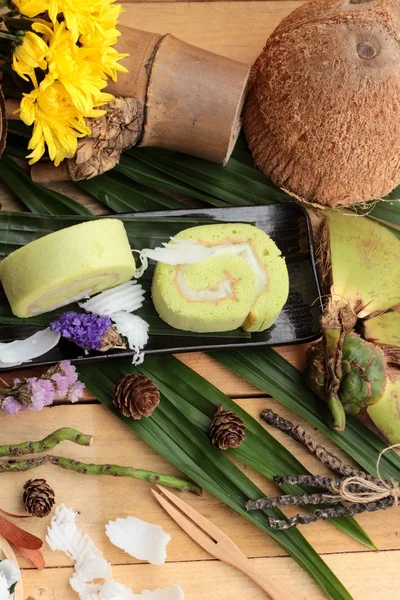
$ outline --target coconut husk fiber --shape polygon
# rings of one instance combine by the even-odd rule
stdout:
[[[245,134],[257,165],[275,183],[300,200],[328,207],[347,206],[379,199],[387,194],[400,183],[400,4],[398,0],[312,0],[291,13],[275,30],[253,67],[250,92],[245,106],[244,121]]]

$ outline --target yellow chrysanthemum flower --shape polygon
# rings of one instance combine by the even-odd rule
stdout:
[[[96,29],[105,30],[114,29],[118,21],[119,16],[124,9],[121,5],[116,3],[115,0],[13,0],[14,4],[21,14],[25,15],[31,18],[35,17],[43,12],[47,11],[52,22],[55,23],[61,14],[65,20],[68,28],[72,31],[76,39],[81,35],[95,32]]]
[[[77,149],[78,138],[91,134],[90,130],[86,125],[83,117],[71,102],[70,98],[61,84],[56,82],[44,89],[36,88],[28,94],[24,94],[20,107],[20,118],[25,124],[34,126],[33,134],[28,146],[32,151],[28,157],[30,165],[39,160],[45,152],[45,145],[47,145],[50,158],[57,167],[61,161],[74,155]]]
[[[40,86],[42,90],[56,81],[62,84],[69,95],[73,104],[84,116],[88,116],[94,107],[104,104],[112,100],[113,96],[100,91],[107,85],[107,79],[102,66],[96,62],[89,60],[83,49],[74,43],[72,32],[66,28],[65,22],[56,21],[53,26],[37,23],[33,26],[34,30],[40,32],[48,44],[48,52],[47,57],[48,73]]]
[[[45,70],[47,67],[46,57],[49,49],[46,43],[41,37],[30,31],[26,31],[23,40],[15,49],[13,53],[13,58],[12,67],[21,78],[27,81],[29,77],[36,88],[37,86],[37,80],[35,72],[35,68],[39,68]]]

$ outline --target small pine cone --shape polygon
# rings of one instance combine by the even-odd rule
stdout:
[[[45,517],[49,515],[55,502],[55,494],[52,488],[47,483],[45,479],[35,479],[27,481],[24,487],[23,501],[26,509],[31,515],[40,518]]]
[[[155,383],[144,375],[140,375],[128,374],[119,381],[114,388],[113,397],[113,404],[119,409],[123,416],[139,419],[143,416],[149,417],[158,405],[160,401],[160,393]]]
[[[213,444],[217,446],[222,450],[225,450],[229,448],[237,448],[246,437],[246,427],[242,419],[233,412],[224,410],[223,405],[219,405],[212,422],[210,430],[210,437]]]

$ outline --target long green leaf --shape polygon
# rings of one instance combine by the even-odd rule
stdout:
[[[182,203],[167,195],[147,187],[135,182],[114,170],[92,179],[76,182],[77,186],[93,196],[105,206],[118,213],[159,210],[167,208],[185,208]]]
[[[239,448],[227,452],[245,464],[253,468],[270,480],[276,475],[300,473],[310,474],[294,456],[272,436],[254,419],[244,410],[239,407],[228,397],[202,377],[173,357],[155,356],[147,358],[140,371],[156,382],[159,388],[179,410],[201,430],[207,434],[210,428],[211,421],[218,405],[222,403],[226,409],[235,411],[244,421],[247,429],[246,438]],[[332,522],[340,529],[368,547],[374,549],[374,545],[354,519],[336,519]],[[285,492],[299,494],[309,492],[312,490],[298,486],[281,486]],[[173,389],[170,388],[173,380]]]
[[[387,446],[375,434],[360,421],[353,417],[347,417],[345,431],[337,432],[330,427],[330,414],[323,403],[305,384],[302,374],[291,364],[270,348],[266,348],[262,350],[252,349],[216,352],[211,354],[217,361],[226,366],[261,390],[275,398],[287,407],[302,417],[332,440],[369,473],[376,476],[376,465],[379,454]],[[395,451],[385,453],[380,464],[380,470],[383,477],[400,480],[400,457]]]
[[[29,175],[6,154],[3,154],[0,161],[0,178],[18,197],[21,201],[30,211],[44,215],[68,215],[73,214],[88,215],[92,214],[90,210],[79,203],[71,199],[32,181]]]
[[[115,167],[115,171],[142,185],[167,189],[177,194],[183,195],[200,200],[204,201],[213,206],[219,207],[230,206],[229,204],[211,195],[200,191],[199,189],[184,183],[173,177],[168,175],[149,165],[144,162],[137,159],[130,155],[124,154],[121,158],[120,163]]]
[[[289,196],[275,186],[254,167],[249,166],[246,160],[243,160],[243,150],[234,151],[230,160],[225,167],[197,158],[153,148],[146,148],[142,149],[130,149],[128,154],[163,172],[180,180],[191,186],[232,205],[240,206],[258,204],[266,204],[279,201],[288,200]]]
[[[204,432],[200,430],[163,394],[159,408],[148,418],[137,421],[125,418],[116,410],[111,401],[112,394],[115,383],[128,372],[137,373],[141,371],[124,361],[105,363],[101,370],[88,364],[79,367],[80,377],[95,396],[155,450],[166,458],[184,473],[240,514],[245,517],[271,536],[309,573],[332,600],[351,600],[351,596],[298,530],[284,531],[275,531],[269,528],[266,514],[281,514],[279,510],[248,512],[244,508],[248,498],[260,497],[261,492],[229,459],[226,455],[211,444]],[[174,383],[171,379],[171,390]]]

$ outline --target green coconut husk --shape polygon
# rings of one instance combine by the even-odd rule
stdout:
[[[400,377],[400,352],[396,346],[400,346],[400,313],[390,309],[398,306],[400,301],[400,243],[396,236],[387,229],[372,221],[334,212],[313,215],[314,228],[318,242],[318,262],[325,293],[325,310],[321,322],[323,338],[311,346],[307,358],[306,379],[313,391],[328,404],[333,418],[333,427],[343,431],[346,421],[346,414],[356,415],[366,412],[387,439],[393,443],[400,443],[400,400],[397,394]],[[354,331],[361,331],[361,336]]]

